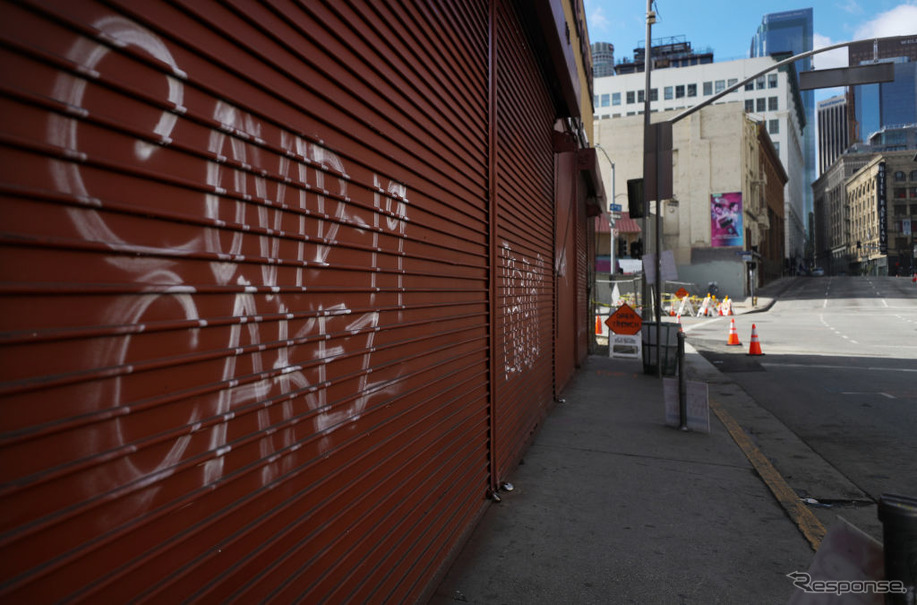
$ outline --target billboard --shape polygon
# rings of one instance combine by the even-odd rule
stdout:
[[[711,194],[710,214],[711,218],[711,247],[720,247],[743,246],[743,224],[742,195],[740,191],[731,193]]]

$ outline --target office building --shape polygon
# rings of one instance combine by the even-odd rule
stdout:
[[[806,8],[797,10],[768,14],[763,17],[761,23],[751,41],[750,57],[772,56],[780,54],[794,55],[813,50],[813,8]],[[805,185],[803,210],[806,218],[807,229],[811,230],[808,219],[813,207],[810,184],[816,179],[815,102],[814,91],[809,90],[801,92],[806,124],[803,134],[803,154],[805,161]],[[796,72],[806,71],[812,68],[811,56],[795,62]]]
[[[838,95],[817,103],[818,155],[819,175],[823,174],[844,152],[850,145],[848,114],[848,104],[846,95]]]

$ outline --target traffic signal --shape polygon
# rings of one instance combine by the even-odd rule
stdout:
[[[639,240],[632,243],[630,247],[631,251],[631,258],[638,259],[642,258],[642,251],[643,249],[642,240]]]
[[[630,218],[636,219],[644,217],[644,183],[642,178],[638,179],[631,179],[627,180],[627,184],[628,206]]]
[[[623,239],[618,239],[618,252],[617,254],[619,258],[627,256],[627,242]]]

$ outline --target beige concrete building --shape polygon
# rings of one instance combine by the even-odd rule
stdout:
[[[847,249],[851,272],[858,274],[881,275],[909,275],[914,272],[915,248],[916,243],[913,227],[917,225],[917,165],[914,161],[914,150],[878,153],[861,169],[848,179],[845,184],[849,223],[849,239]]]
[[[709,282],[717,282],[721,293],[735,297],[748,294],[747,267],[742,254],[767,243],[773,220],[783,220],[783,214],[768,216],[768,208],[778,204],[783,207],[783,198],[774,204],[769,199],[777,180],[782,191],[787,174],[771,165],[781,163],[772,144],[762,153],[761,136],[767,141],[767,134],[739,103],[725,103],[707,107],[675,124],[673,130],[673,199],[662,201],[662,249],[673,251],[679,281],[693,283],[704,289]],[[617,191],[625,191],[626,180],[643,177],[643,115],[595,121],[595,140],[616,163]],[[721,200],[739,201],[740,213],[731,218],[713,215]],[[673,118],[676,111],[652,114],[653,122]],[[608,173],[603,171],[606,192],[614,190]],[[651,237],[646,242],[646,252],[652,252],[655,246]],[[649,209],[650,223],[654,222],[655,203]],[[719,226],[730,232],[724,235]]]

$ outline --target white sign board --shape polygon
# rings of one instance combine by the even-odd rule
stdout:
[[[613,358],[630,359],[642,359],[642,343],[640,334],[632,335],[620,335],[611,331],[609,334],[609,357]]]
[[[688,429],[710,433],[709,405],[708,400],[708,386],[706,382],[686,381],[686,425]],[[665,424],[676,428],[681,426],[679,406],[679,378],[669,378],[663,377],[665,413]]]

